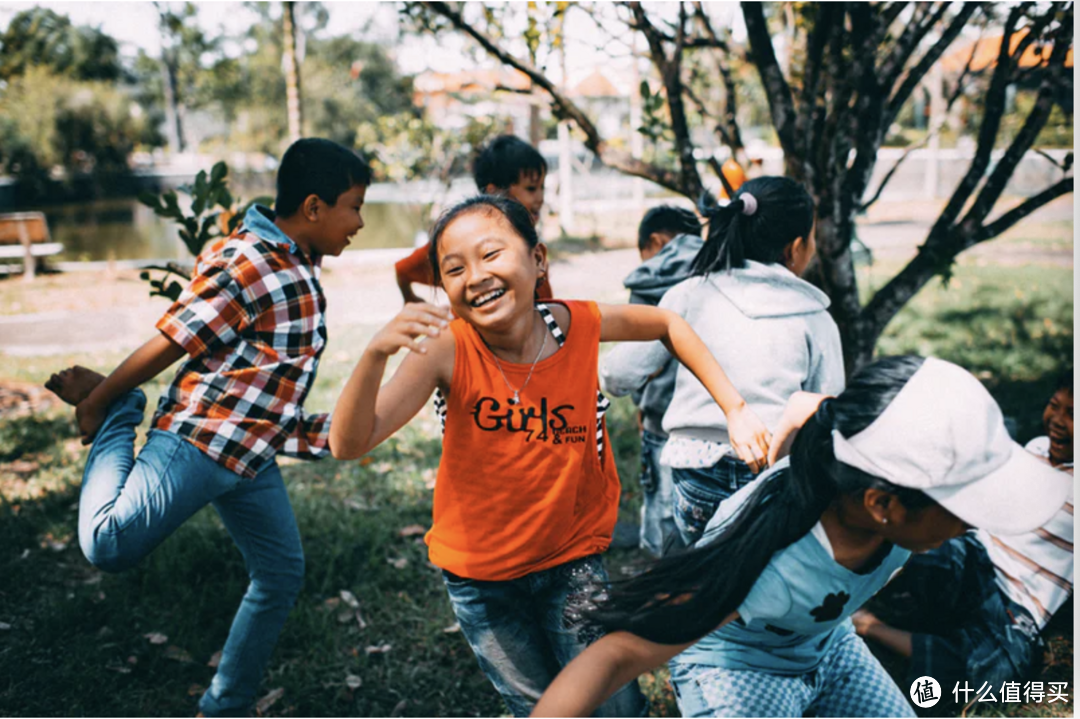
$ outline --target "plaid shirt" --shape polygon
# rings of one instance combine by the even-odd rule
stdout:
[[[311,260],[273,222],[273,213],[269,209],[252,207],[235,233],[214,243],[199,255],[193,280],[157,324],[157,328],[189,354],[166,393],[161,398],[151,426],[185,438],[228,469],[250,479],[271,462],[277,453],[312,459],[328,455],[328,414],[306,415],[301,406],[312,384],[327,337],[324,318],[325,300],[319,281],[319,259]]]

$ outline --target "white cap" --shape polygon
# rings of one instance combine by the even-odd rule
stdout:
[[[1072,479],[1031,455],[1009,437],[1000,408],[980,382],[967,371],[951,363],[928,357],[880,416],[866,429],[847,439],[834,429],[832,433],[835,456],[839,461],[900,486],[921,490],[951,513],[972,526],[1000,535],[1018,534],[1040,528],[1064,505]]]

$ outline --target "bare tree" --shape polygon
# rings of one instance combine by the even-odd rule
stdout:
[[[750,62],[756,68],[783,153],[786,174],[804,183],[816,199],[820,282],[833,301],[831,310],[840,328],[849,373],[871,360],[877,340],[896,313],[934,276],[946,274],[960,252],[996,236],[1074,186],[1071,173],[991,220],[990,214],[1019,163],[1045,125],[1064,84],[1071,88],[1072,74],[1064,68],[1073,33],[1072,3],[1022,3],[1007,8],[999,53],[982,100],[976,151],[969,168],[914,258],[863,306],[859,296],[850,245],[857,213],[864,207],[877,157],[888,130],[929,71],[969,26],[1001,11],[990,4],[941,2],[744,3],[740,6],[748,35],[748,48],[738,48],[716,32],[706,3],[680,3],[677,9],[650,10],[636,1],[615,4],[620,21],[645,37],[649,58],[662,82],[675,158],[674,167],[635,159],[603,138],[589,115],[567,98],[542,72],[485,32],[482,18],[471,19],[465,3],[409,3],[413,12],[429,13],[450,28],[468,35],[493,57],[529,76],[550,98],[554,114],[573,121],[600,162],[625,173],[644,178],[696,200],[704,188],[691,131],[691,114],[715,125],[719,140],[738,157],[743,147],[737,121],[734,62]],[[1032,46],[1042,52],[1035,102],[997,163],[990,163],[1007,106],[1007,88],[1021,76],[1020,57]],[[695,94],[685,70],[692,53],[709,53],[725,90],[723,104],[713,108]],[[776,57],[769,17],[782,24],[791,43],[783,67]],[[703,160],[719,176],[719,163],[712,157]]]
[[[283,62],[286,85],[288,129],[290,143],[302,138],[301,80],[297,53],[297,36],[295,19],[294,2],[283,2]]]

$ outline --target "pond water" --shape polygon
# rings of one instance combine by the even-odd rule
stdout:
[[[151,210],[132,199],[111,199],[50,206],[37,209],[45,213],[53,241],[62,243],[66,250],[55,259],[62,261],[139,260],[152,259],[183,259],[191,257],[178,236],[175,224],[156,216]],[[366,203],[363,210],[365,227],[353,241],[348,251],[363,249],[412,247],[416,233],[428,227],[430,206],[425,204],[383,203]]]

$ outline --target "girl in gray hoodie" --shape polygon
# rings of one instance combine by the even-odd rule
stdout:
[[[700,207],[709,224],[706,242],[693,263],[692,276],[669,290],[659,305],[684,317],[718,360],[749,405],[771,431],[775,428],[791,395],[799,391],[836,395],[844,389],[844,368],[838,329],[828,312],[829,297],[799,277],[816,253],[813,232],[814,204],[804,187],[784,177],[763,177],[746,182],[727,205]],[[669,435],[660,463],[672,467],[675,489],[674,516],[683,544],[696,542],[721,501],[755,478],[748,466],[736,457],[728,442],[726,417],[692,373],[678,369],[673,397],[663,419],[663,430]],[[636,390],[669,360],[670,355],[660,342],[624,344],[608,354],[600,375],[605,390],[618,396]]]

